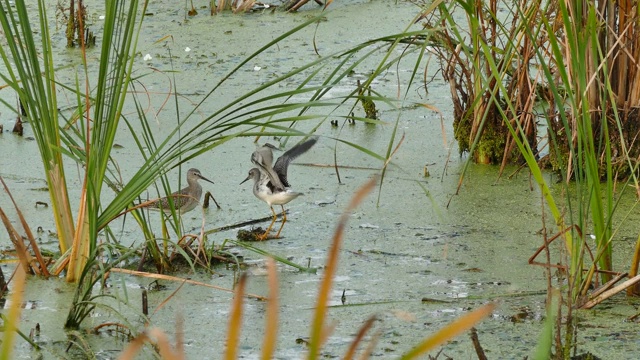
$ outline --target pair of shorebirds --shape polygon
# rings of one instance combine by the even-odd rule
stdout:
[[[250,170],[247,177],[241,184],[250,180],[254,180],[253,192],[255,196],[269,205],[272,213],[272,222],[262,235],[256,236],[260,240],[267,239],[271,230],[277,219],[277,215],[272,205],[280,205],[282,209],[282,224],[275,237],[278,239],[286,221],[286,212],[283,206],[303,194],[293,191],[287,178],[288,165],[296,158],[310,149],[317,141],[318,137],[313,137],[296,145],[287,151],[273,163],[273,151],[276,147],[267,143],[257,148],[251,156],[251,162],[257,166]],[[203,180],[213,184],[213,182],[202,175],[198,169],[193,168],[187,171],[187,180],[188,186],[179,191],[173,193],[170,197],[174,207],[182,214],[192,210],[198,206],[202,192],[202,187],[197,180]],[[153,207],[161,209],[166,212],[171,212],[168,196],[153,203]]]

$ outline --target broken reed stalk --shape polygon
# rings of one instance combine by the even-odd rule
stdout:
[[[146,289],[142,289],[141,299],[142,303],[142,311],[143,315],[147,316],[149,315],[148,308],[148,296],[147,291]]]
[[[616,294],[634,286],[636,284],[640,282],[640,275],[636,275],[636,276],[609,290],[605,291],[597,296],[588,301],[579,308],[583,309],[589,309],[610,297]]]
[[[481,345],[478,337],[476,328],[472,327],[470,331],[470,335],[478,360],[487,360],[487,358]]]

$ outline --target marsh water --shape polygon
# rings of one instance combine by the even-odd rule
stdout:
[[[336,326],[323,351],[328,358],[342,355],[366,318],[377,315],[378,343],[372,355],[378,358],[395,358],[444,325],[470,310],[490,301],[499,303],[493,315],[477,326],[480,342],[491,359],[520,359],[531,356],[539,340],[544,318],[546,283],[543,269],[526,263],[542,242],[542,197],[525,170],[510,168],[499,179],[497,167],[470,165],[458,194],[457,185],[468,158],[459,155],[452,133],[452,112],[448,85],[442,82],[435,57],[423,63],[429,82],[425,87],[414,86],[404,106],[397,108],[378,102],[381,125],[342,123],[334,127],[326,120],[315,132],[321,140],[289,168],[289,179],[295,189],[306,194],[287,205],[289,216],[280,239],[251,244],[301,265],[319,268],[315,275],[278,263],[281,306],[277,358],[303,358],[310,327],[323,265],[337,220],[358,188],[382,168],[383,162],[332,139],[339,138],[355,143],[380,154],[385,154],[398,116],[399,125],[395,145],[403,138],[382,183],[351,216],[346,232],[328,315]],[[238,15],[227,13],[211,17],[204,4],[195,4],[199,14],[186,18],[184,7],[169,1],[154,1],[148,7],[135,70],[149,95],[145,105],[158,139],[176,124],[176,114],[187,114],[219,80],[248,55],[281,34],[322,11],[312,3],[296,14],[269,12]],[[314,41],[321,55],[345,49],[356,43],[405,30],[421,9],[414,4],[391,1],[333,2],[320,25],[308,27],[249,63],[198,109],[193,121],[200,120],[257,85],[315,59]],[[193,166],[216,184],[203,183],[206,191],[211,191],[222,207],[190,212],[182,218],[188,231],[198,232],[204,216],[205,231],[270,215],[268,206],[254,197],[249,184],[238,185],[250,170],[255,138],[237,138],[183,165],[183,174]],[[224,350],[231,294],[196,285],[184,284],[177,282],[161,281],[163,288],[148,292],[151,309],[171,297],[151,318],[151,324],[175,338],[177,318],[184,318],[184,341],[189,359],[219,358]],[[58,249],[51,209],[35,206],[36,201],[49,202],[38,150],[27,123],[23,137],[9,133],[15,117],[3,106],[0,116],[5,132],[0,135],[0,172],[32,228],[41,228],[39,235],[43,248]],[[84,357],[77,348],[66,354],[67,335],[62,331],[75,288],[61,279],[32,279],[28,281],[20,328],[26,334],[39,323],[45,358]],[[637,303],[619,296],[592,311],[580,311],[579,350],[610,359],[638,359],[637,325],[624,319],[637,311]],[[125,301],[111,303],[138,331],[144,324],[139,316],[142,288],[150,287],[151,279],[112,273],[107,291]],[[247,299],[240,342],[242,358],[258,358],[264,331],[264,302]],[[124,126],[117,139],[113,155],[124,180],[131,177],[143,159]],[[267,295],[264,257],[239,247],[227,250],[243,257],[250,274],[248,292]],[[62,25],[51,35],[57,45],[54,56],[61,64],[60,81],[73,81],[79,65],[79,52],[66,49]],[[372,86],[385,96],[396,97],[412,69],[410,61],[385,72]],[[222,264],[209,270],[172,274],[231,289],[238,272]],[[102,332],[98,335],[83,335],[99,359],[114,358],[127,343],[114,333]],[[112,226],[125,246],[139,246],[145,239],[131,218]],[[469,336],[463,336],[444,346],[443,353],[455,359],[476,358]],[[622,227],[615,254],[631,254],[637,230]],[[107,310],[98,308],[82,327],[88,329],[108,321],[123,321]],[[78,168],[69,163],[67,171],[72,190],[72,206],[76,209],[81,181]],[[96,33],[100,34],[100,4],[86,2]],[[218,244],[236,237],[237,229],[213,233],[206,240]],[[18,338],[16,358],[32,358],[36,352]],[[344,92],[352,91],[366,72],[344,79]],[[174,80],[179,95],[178,108],[169,94]],[[12,246],[4,230],[0,232],[0,243],[8,250]],[[12,208],[5,193],[0,194],[1,207]],[[14,95],[4,88],[0,93],[9,103]],[[624,224],[637,223],[637,214],[631,213]],[[438,113],[412,104],[427,104],[438,109]],[[632,207],[635,199],[622,199],[622,206]],[[159,217],[153,219],[156,233],[161,234]],[[334,156],[341,168],[339,180],[334,167]],[[133,104],[128,105],[126,116],[135,116]],[[178,188],[178,170],[173,173],[173,187]],[[5,263],[2,268],[7,274],[14,265]],[[615,258],[619,264],[629,263],[629,258]],[[299,128],[309,132],[315,123]],[[89,51],[89,62],[99,55]],[[277,138],[260,139],[278,144]],[[292,137],[285,149],[296,142]],[[150,188],[149,197],[158,195]]]

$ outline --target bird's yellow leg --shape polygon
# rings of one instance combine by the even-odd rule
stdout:
[[[270,209],[272,213],[273,216],[271,224],[269,226],[263,235],[259,236],[258,239],[262,241],[267,239],[272,227],[277,219],[277,215],[275,212],[275,211],[271,205]]]
[[[281,231],[285,224],[287,219],[286,216],[286,212],[283,206],[284,205],[281,205],[283,218],[281,226],[276,236],[276,238],[279,238],[280,234]]]

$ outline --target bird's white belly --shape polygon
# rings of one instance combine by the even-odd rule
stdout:
[[[261,186],[260,191],[256,193],[256,196],[265,202],[269,205],[282,205],[286,204],[297,197],[303,194],[302,193],[293,191],[289,189],[282,191],[274,193],[269,190],[266,186]]]

